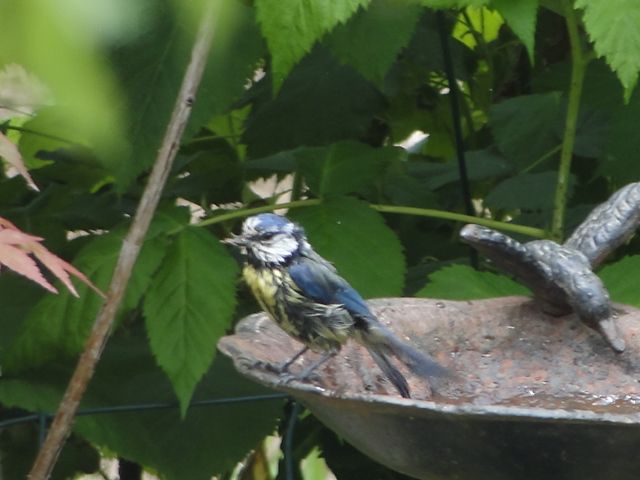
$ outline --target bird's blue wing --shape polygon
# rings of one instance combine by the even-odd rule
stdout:
[[[312,298],[319,303],[328,304],[342,304],[350,313],[362,316],[371,316],[371,313],[363,299],[355,289],[349,285],[350,284],[331,269],[324,265],[314,262],[309,261],[295,264],[290,267],[289,272],[290,276],[294,283],[298,286],[302,293]]]

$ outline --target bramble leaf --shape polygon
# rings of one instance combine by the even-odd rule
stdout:
[[[603,267],[598,273],[606,287],[613,301],[620,302],[640,308],[640,300],[637,293],[637,286],[640,281],[640,257],[639,255],[625,257],[613,264]]]
[[[89,293],[89,286],[83,283],[77,287],[79,299],[66,290],[55,296],[46,296],[33,307],[25,319],[22,331],[3,356],[3,368],[12,372],[37,366],[58,355],[76,354],[82,349],[96,315],[103,301],[102,297]],[[107,289],[122,245],[123,231],[116,231],[95,237],[79,254],[75,261],[78,269],[83,271],[100,288]],[[165,235],[159,235],[144,243],[130,279],[123,301],[123,308],[133,308],[137,306],[141,297],[145,293],[154,272],[164,256],[166,239]]]
[[[236,263],[217,239],[202,228],[190,227],[181,231],[174,239],[161,266],[154,276],[143,304],[143,310],[152,351],[159,364],[167,374],[179,399],[184,414],[196,386],[213,361],[218,338],[224,334],[229,326],[236,303],[235,292],[238,268]]]
[[[402,292],[406,267],[401,245],[395,234],[385,223],[382,217],[364,202],[351,197],[340,197],[336,196],[327,200],[320,205],[291,212],[290,217],[305,227],[310,241],[318,253],[334,263],[340,274],[350,282],[364,298],[388,296],[399,296]]]
[[[530,59],[533,64],[534,58],[535,35],[537,16],[538,0],[491,0],[490,7],[495,8],[504,19],[507,24],[523,43],[527,50]]]
[[[554,133],[554,127],[560,107],[560,94],[556,92],[543,94],[526,95],[507,100],[493,106],[489,110],[489,124],[495,136],[496,143],[501,152],[520,169],[525,168],[548,153],[561,142]]]
[[[394,0],[373,0],[367,8],[362,7],[344,24],[338,24],[324,41],[339,60],[352,66],[367,79],[379,84],[397,57],[410,40],[422,10],[419,6],[401,3]]]
[[[385,167],[394,160],[406,156],[406,152],[402,149],[397,147],[390,147],[374,148],[362,143],[349,141],[335,143],[328,147],[318,147],[298,150],[295,154],[300,171],[304,174],[312,192],[319,196],[330,195],[340,195],[349,193],[365,191],[383,172]]]
[[[286,2],[279,0],[256,0],[257,20],[261,24],[262,32],[267,41],[273,60],[273,67],[274,78],[273,85],[274,91],[278,91],[282,83],[296,63],[306,54],[310,52],[315,42],[339,23],[344,22],[352,16],[360,6],[366,7],[372,0],[290,0]]]
[[[457,300],[479,299],[515,295],[530,295],[531,293],[527,288],[502,275],[497,275],[490,272],[481,272],[465,265],[456,265],[437,271],[429,276],[430,281],[426,286],[416,293],[416,296],[442,299]]]
[[[607,62],[617,74],[625,90],[625,99],[628,100],[637,82],[640,69],[640,31],[638,27],[640,23],[640,3],[623,0],[576,0],[575,7],[584,9],[583,19],[588,35],[593,42],[595,50],[599,56],[604,56]]]

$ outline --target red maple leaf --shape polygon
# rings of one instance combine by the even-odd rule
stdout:
[[[35,282],[54,293],[58,293],[57,289],[47,281],[36,262],[30,255],[31,253],[54,274],[71,292],[75,297],[79,296],[68,274],[74,275],[104,297],[104,295],[85,275],[72,265],[47,250],[40,242],[45,239],[24,233],[6,219],[0,218],[0,264],[4,265]]]

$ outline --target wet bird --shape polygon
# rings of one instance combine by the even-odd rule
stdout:
[[[450,376],[448,370],[410,346],[402,342],[377,320],[356,290],[338,274],[334,266],[315,252],[309,243],[302,227],[282,216],[274,214],[261,214],[247,218],[244,222],[241,234],[223,241],[238,247],[245,258],[243,277],[262,307],[276,324],[292,337],[305,345],[303,349],[279,367],[279,372],[286,372],[289,365],[309,349],[322,354],[321,358],[295,377],[304,379],[318,366],[338,353],[350,337],[366,348],[383,372],[403,397],[410,398],[409,388],[405,377],[391,361],[389,357],[394,356],[406,365],[416,375],[425,378]]]

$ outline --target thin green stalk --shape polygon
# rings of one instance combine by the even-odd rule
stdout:
[[[381,212],[402,214],[406,214],[446,219],[461,222],[477,224],[491,228],[510,231],[540,238],[545,238],[549,236],[549,232],[543,229],[503,222],[486,218],[436,210],[410,207],[383,205],[369,205],[374,209]]]
[[[411,207],[371,204],[370,207],[380,212],[422,216],[445,219],[459,222],[472,223],[485,226],[491,228],[515,232],[539,238],[546,238],[550,235],[546,230],[542,229],[503,222],[486,218],[478,217],[462,214],[429,209]],[[261,213],[270,212],[280,209],[287,209],[304,207],[318,205],[322,203],[322,199],[305,199],[282,204],[275,204],[252,208],[235,210],[202,221],[196,226],[206,226],[237,218],[249,216]]]
[[[304,188],[303,176],[298,172],[293,172],[293,180],[291,192],[291,200],[296,201],[300,200],[302,196]]]
[[[254,215],[261,213],[271,212],[275,210],[286,209],[308,206],[318,205],[322,202],[321,199],[305,199],[282,204],[272,204],[259,207],[235,210],[210,218],[204,220],[196,225],[199,226],[206,226],[218,223],[237,218]]]
[[[560,241],[562,237],[565,211],[567,203],[567,195],[572,157],[575,141],[581,94],[587,65],[591,57],[582,50],[577,17],[574,9],[572,0],[563,0],[563,4],[566,14],[566,21],[571,47],[572,65],[571,80],[568,98],[567,111],[556,190],[551,230],[553,239]]]
[[[544,161],[562,149],[562,144],[559,144],[536,160],[527,167],[523,169],[521,173],[526,173],[530,171]]]

